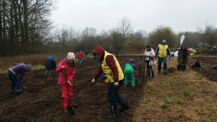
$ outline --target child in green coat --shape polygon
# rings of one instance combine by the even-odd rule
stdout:
[[[125,65],[124,71],[125,81],[125,86],[129,85],[128,84],[128,81],[131,80],[131,86],[134,87],[135,87],[135,81],[134,74],[134,70],[133,66],[132,66],[128,63],[126,64]]]

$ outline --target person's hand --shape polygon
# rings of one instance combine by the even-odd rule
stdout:
[[[64,69],[67,67],[63,66],[60,68]]]
[[[119,84],[118,82],[114,82],[114,86],[116,87],[120,85]]]
[[[67,83],[71,86],[72,86],[72,84],[68,79]]]
[[[95,80],[94,77],[90,83],[93,84],[95,83]]]

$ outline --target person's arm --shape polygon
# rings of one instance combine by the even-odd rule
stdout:
[[[159,45],[158,44],[155,55],[156,57],[158,54],[159,49]]]
[[[114,59],[113,56],[110,55],[106,57],[106,61],[113,73],[113,77],[115,82],[118,82],[119,80],[118,73],[118,69]]]
[[[99,78],[99,77],[103,71],[102,72],[102,68],[101,65],[96,73],[95,72],[94,78],[95,80]]]
[[[151,50],[151,56],[154,57],[155,56],[155,52],[152,48]]]
[[[167,53],[170,57],[171,55],[170,50],[168,46],[167,51]]]
[[[62,62],[61,60],[56,70],[57,72],[61,72],[63,64],[63,60]]]

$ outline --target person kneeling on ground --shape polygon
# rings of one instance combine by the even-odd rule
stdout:
[[[55,72],[56,66],[55,57],[53,56],[49,56],[45,62],[46,74],[46,75],[48,78],[53,76],[51,75],[54,75],[54,70]]]
[[[69,108],[67,107],[71,107],[72,105],[73,88],[73,78],[75,74],[75,65],[74,61],[75,57],[74,53],[70,52],[66,55],[68,56],[63,60],[61,60],[56,70],[58,72],[59,72],[58,84],[61,86],[62,90],[62,97],[64,104],[64,112],[68,112],[67,108],[68,110]],[[68,91],[69,93],[68,92],[67,94],[67,85],[68,87]],[[70,99],[69,97],[69,101],[68,100],[68,95],[69,94]],[[68,105],[68,102],[70,103],[70,105]]]
[[[19,64],[14,64],[10,69],[9,67],[8,73],[9,79],[10,77],[11,85],[11,92],[9,93],[15,93],[16,91],[16,95],[20,95],[22,91],[22,77],[24,76],[25,72],[31,71],[32,69],[32,65],[27,65],[23,63],[17,63]]]
[[[126,63],[125,66],[124,70],[125,82],[125,86],[129,85],[128,84],[128,81],[131,80],[131,87],[134,88],[135,86],[135,82],[134,71],[135,71],[133,67],[133,66],[128,63]]]
[[[108,93],[108,97],[110,104],[110,113],[109,118],[117,117],[117,102],[119,102],[120,103],[122,107],[121,111],[128,109],[128,104],[119,93],[119,88],[120,88],[122,84],[124,79],[124,75],[120,65],[116,57],[104,50],[105,49],[101,46],[97,46],[94,51],[94,52],[100,60],[101,64],[100,68],[99,68],[97,73],[95,74],[93,80],[92,78],[91,84],[94,84],[96,79],[99,77],[102,72],[104,72],[106,75],[106,84],[107,82],[109,86]]]

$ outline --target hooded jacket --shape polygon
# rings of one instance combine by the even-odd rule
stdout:
[[[94,51],[94,52],[100,59],[101,64],[97,72],[94,76],[94,79],[97,79],[103,71],[106,75],[108,80],[105,80],[111,82],[116,82],[120,81],[124,79],[124,75],[120,65],[118,61],[115,56],[114,56],[106,51],[104,49],[102,46],[97,46]]]
[[[134,59],[130,58],[129,61],[130,64],[133,68],[135,71],[135,63]]]
[[[73,85],[73,78],[75,74],[75,67],[74,69],[73,65],[69,65],[66,60],[65,58],[65,60],[61,60],[56,70],[58,72],[59,72],[58,84],[61,85],[66,85],[66,79],[64,73],[63,69],[64,70],[63,68],[62,70],[62,66],[65,66],[66,68],[67,76],[67,80],[69,80]]]

